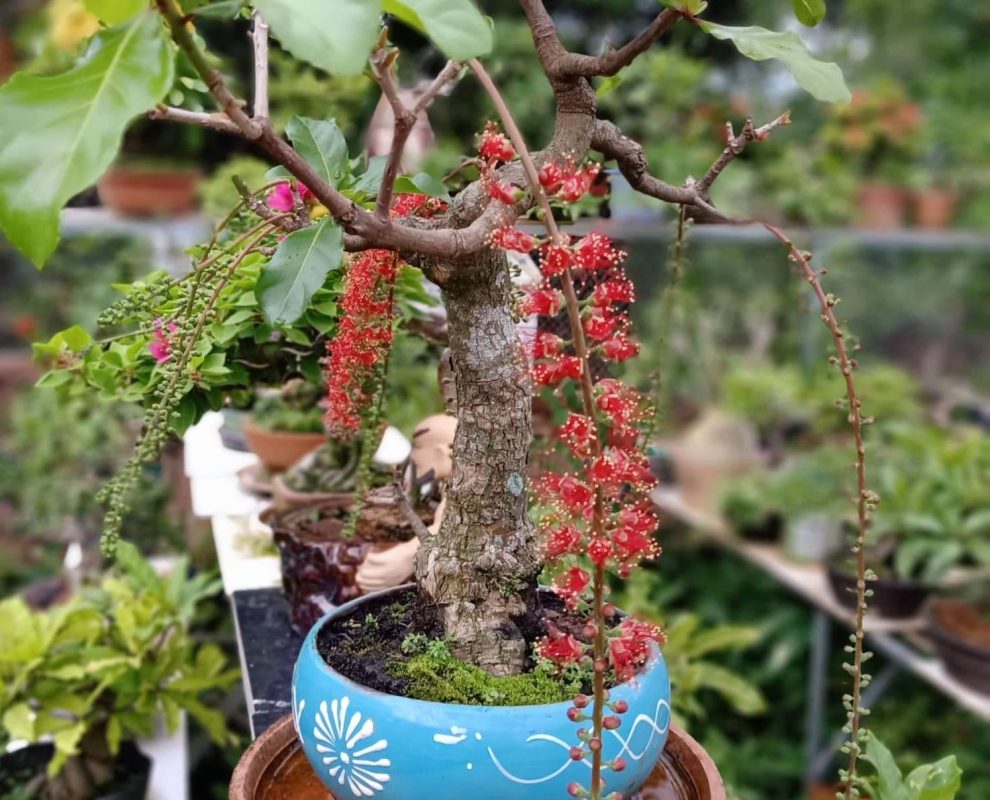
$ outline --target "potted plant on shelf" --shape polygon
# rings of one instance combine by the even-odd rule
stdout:
[[[158,577],[130,543],[121,543],[117,572],[59,607],[43,612],[32,612],[19,597],[0,603],[0,716],[5,737],[24,742],[27,746],[0,756],[0,792],[7,796],[62,800],[144,800],[150,763],[133,745],[135,738],[152,735],[156,719],[164,718],[170,730],[177,725],[180,712],[190,713],[218,743],[233,742],[221,712],[208,708],[203,699],[209,691],[228,687],[237,679],[238,671],[227,669],[224,655],[215,645],[197,645],[189,630],[197,603],[216,592],[219,586],[210,576],[187,577],[188,562],[181,560],[168,578]]]
[[[174,216],[190,213],[196,209],[203,177],[201,164],[210,132],[204,129],[177,125],[162,125],[147,119],[140,119],[131,125],[125,133],[120,155],[96,183],[100,203],[121,215],[135,217]],[[168,98],[169,102],[199,112],[210,106],[210,97],[206,86],[196,73],[187,58],[181,56],[176,59],[175,74]]]
[[[963,683],[982,693],[990,695],[990,617],[990,603],[987,599],[985,589],[966,592],[957,592],[958,597],[947,597],[936,600],[929,609],[927,630],[935,646],[936,651],[950,673]]]
[[[249,449],[256,454],[264,466],[271,471],[285,470],[303,457],[326,443],[326,435],[323,423],[323,411],[319,404],[321,388],[300,380],[290,382],[280,390],[261,393],[244,425],[244,433]]]
[[[859,224],[868,228],[887,230],[904,227],[910,196],[906,187],[911,165],[921,152],[919,135],[923,120],[919,106],[910,100],[903,86],[892,80],[888,79],[854,91],[850,105],[836,106],[824,134],[832,153],[856,164],[861,176],[859,188]]]
[[[312,5],[302,26],[298,9],[273,0],[255,0],[256,93],[250,112],[203,52],[194,21],[174,0],[156,0],[154,9],[128,7],[77,72],[55,79],[71,99],[36,105],[15,146],[0,153],[4,195],[24,196],[34,174],[23,137],[44,128],[48,141],[86,142],[94,157],[74,163],[67,179],[33,202],[29,226],[19,206],[0,202],[0,226],[40,264],[52,249],[65,188],[90,179],[112,158],[113,142],[78,130],[101,96],[79,96],[79,71],[128,100],[100,115],[104,127],[119,133],[130,117],[158,103],[169,87],[174,42],[218,101],[218,115],[155,106],[154,116],[237,131],[276,162],[275,185],[247,191],[214,240],[198,253],[190,276],[130,293],[128,308],[152,306],[164,294],[179,301],[157,329],[160,380],[145,400],[145,425],[133,461],[107,485],[106,551],[119,547],[119,523],[137,469],[182,422],[181,404],[201,372],[221,298],[249,264],[268,325],[291,324],[306,314],[329,273],[343,270],[355,290],[340,301],[341,322],[329,348],[329,425],[378,439],[382,415],[367,386],[387,363],[404,261],[414,264],[440,287],[446,308],[457,405],[457,428],[445,510],[436,531],[425,536],[416,557],[416,584],[349,602],[312,627],[297,661],[292,706],[296,732],[317,776],[337,794],[416,800],[421,797],[543,798],[551,794],[618,800],[651,781],[668,740],[689,800],[723,800],[722,783],[702,750],[671,730],[669,687],[657,627],[625,616],[607,601],[606,574],[626,575],[642,559],[655,555],[657,518],[644,497],[653,482],[642,446],[650,411],[637,392],[590,365],[627,360],[636,354],[628,313],[634,287],[621,271],[622,252],[600,232],[575,242],[556,227],[554,208],[575,203],[590,191],[602,167],[589,153],[614,161],[635,189],[680,207],[683,218],[737,223],[714,205],[709,190],[738,154],[789,121],[786,115],[759,127],[748,120],[702,176],[673,186],[649,175],[640,146],[598,115],[592,79],[613,75],[679,22],[735,45],[744,55],[778,53],[799,82],[822,100],[845,101],[850,97],[837,67],[814,60],[794,34],[723,26],[704,20],[702,0],[673,0],[627,45],[594,57],[566,51],[540,0],[522,3],[541,65],[555,94],[555,138],[533,157],[480,57],[491,48],[492,28],[472,3],[389,2],[395,16],[425,33],[451,60],[409,108],[399,94],[392,48],[377,3],[347,4],[349,25],[341,25],[338,2]],[[269,28],[288,50],[331,71],[359,73],[369,63],[396,118],[390,155],[367,164],[349,159],[345,139],[333,121],[293,118],[283,139],[267,119],[267,47]],[[403,146],[418,116],[461,71],[463,62],[490,96],[506,133],[485,125],[473,161],[481,176],[452,198],[434,178],[400,175]],[[844,335],[808,256],[774,225],[764,224],[814,290],[836,348],[835,365],[844,377],[856,448],[859,549],[876,500],[867,487],[860,410]],[[575,460],[572,472],[527,480],[533,384],[556,387],[568,410],[560,439]],[[542,278],[518,308],[526,316],[568,311],[569,335],[537,337],[529,358],[519,339],[506,251],[539,252]],[[259,782],[281,751],[273,742],[289,730],[288,722],[247,752],[231,785],[234,798],[258,797]],[[844,780],[848,798],[856,797],[858,758],[864,738],[860,698],[864,653],[857,639],[848,709],[851,759]],[[39,103],[32,77],[19,76],[0,89],[0,111],[16,115],[26,103]],[[84,347],[64,359],[78,369],[102,358],[103,348]],[[514,223],[530,211],[547,227],[547,237],[526,233]],[[536,527],[527,514],[529,489],[536,489],[545,512]],[[574,274],[595,274],[596,289],[579,302]],[[545,557],[554,562],[552,591],[538,587]],[[223,232],[238,218],[247,232],[234,238]],[[822,17],[803,8],[799,15],[809,25]],[[860,588],[857,613],[861,626],[866,594]],[[439,701],[470,696],[471,705]]]
[[[877,476],[885,501],[875,518],[868,543],[871,564],[879,579],[874,584],[874,606],[883,616],[902,618],[915,616],[931,592],[945,584],[954,570],[985,569],[990,565],[990,550],[985,543],[990,532],[990,448],[981,434],[942,430],[931,426],[904,426],[885,431],[886,439],[880,444],[883,465]],[[848,605],[849,591],[855,581],[847,564],[834,564],[829,574],[838,599]]]

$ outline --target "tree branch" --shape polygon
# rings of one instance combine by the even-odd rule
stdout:
[[[693,219],[700,222],[737,222],[719,211],[704,198],[693,184],[678,186],[666,183],[650,174],[646,158],[641,145],[624,134],[614,123],[604,120],[596,120],[592,135],[592,147],[607,158],[615,160],[619,169],[633,188],[641,193],[664,201],[689,207]]]
[[[391,145],[376,203],[375,216],[382,220],[389,220],[394,190],[394,183],[400,169],[402,157],[409,136],[416,122],[417,114],[405,105],[400,96],[392,67],[395,51],[387,51],[381,50],[372,57],[371,62],[375,76],[393,112],[394,121]]]
[[[755,128],[751,118],[747,118],[739,135],[735,135],[731,121],[726,123],[727,135],[727,143],[719,157],[708,170],[703,178],[696,183],[696,188],[699,193],[706,197],[711,186],[728,164],[737,156],[742,153],[748,143],[754,141],[763,141],[777,127],[789,125],[791,121],[790,112],[786,112],[775,119],[759,128]]]
[[[211,113],[190,111],[165,105],[160,105],[148,113],[148,117],[154,120],[171,121],[195,125],[217,131],[237,135],[241,134],[240,128],[225,114],[218,112]]]
[[[251,36],[253,42],[255,73],[254,100],[253,115],[255,119],[265,119],[269,117],[269,26],[257,10],[253,15],[254,22]]]
[[[390,150],[376,204],[375,215],[381,219],[389,218],[393,198],[395,181],[401,167],[401,162],[408,139],[420,114],[424,113],[449,81],[455,78],[460,69],[460,65],[453,61],[449,61],[411,108],[406,106],[402,99],[391,67],[392,63],[387,55],[381,55],[381,50],[372,60],[372,66],[383,93],[393,111],[394,127]]]
[[[682,17],[680,12],[668,8],[661,11],[647,27],[623,47],[594,56],[569,52],[556,62],[555,69],[558,76],[564,78],[604,76],[612,76],[627,66],[677,23]]]

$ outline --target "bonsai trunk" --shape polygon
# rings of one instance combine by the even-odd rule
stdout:
[[[440,607],[444,626],[456,655],[496,675],[519,674],[527,664],[527,646],[518,623],[535,612],[537,577],[541,566],[535,531],[527,516],[526,475],[531,438],[531,391],[526,358],[511,315],[511,287],[506,258],[500,251],[484,251],[457,271],[456,277],[444,286],[444,299],[449,319],[449,343],[455,381],[458,425],[453,452],[453,472],[449,481],[446,509],[439,532],[420,547],[416,575],[422,591]]]
[[[111,780],[114,773],[114,757],[110,752],[106,742],[106,728],[103,723],[91,729],[84,735],[79,747],[79,754],[68,759],[59,774],[46,780],[41,789],[40,796],[41,800],[91,800],[98,792],[99,788]]]

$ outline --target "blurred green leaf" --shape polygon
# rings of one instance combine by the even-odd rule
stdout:
[[[264,16],[272,31],[283,47],[298,58],[331,73],[342,75],[357,75],[362,72],[378,37],[382,7],[380,0],[253,0],[254,7]]]
[[[793,9],[795,16],[798,20],[802,24],[808,27],[814,27],[823,21],[826,15],[826,5],[825,0],[792,0]]]
[[[71,70],[51,77],[17,73],[0,90],[0,118],[12,123],[0,144],[0,225],[9,240],[41,268],[58,245],[60,210],[71,197],[94,183],[112,162],[128,121],[158,103],[172,85],[174,53],[157,14],[148,10],[130,24],[97,34],[86,56]]]
[[[780,60],[792,74],[800,86],[816,98],[825,102],[846,103],[851,100],[851,95],[839,67],[835,63],[819,61],[811,55],[802,39],[794,32],[775,32],[757,26],[739,27],[719,25],[711,22],[701,22],[700,27],[715,38],[732,42],[743,55],[757,61],[772,59]]]
[[[441,51],[450,58],[459,61],[486,55],[491,51],[493,44],[493,34],[490,22],[478,9],[472,0],[384,0],[384,10],[416,29],[426,34]]]

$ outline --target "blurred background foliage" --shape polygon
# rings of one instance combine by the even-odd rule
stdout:
[[[810,100],[775,64],[745,62],[732,47],[681,26],[622,73],[621,82],[600,96],[601,112],[643,143],[652,170],[670,183],[701,174],[723,146],[726,121],[768,120],[789,107],[795,123],[744,153],[719,181],[715,200],[728,211],[808,228],[800,236],[829,268],[828,287],[842,298],[842,316],[865,346],[861,379],[870,414],[926,427],[947,396],[958,390],[967,422],[984,415],[990,379],[990,246],[982,235],[923,250],[909,234],[860,237],[847,231],[865,222],[863,186],[893,187],[900,203],[896,225],[918,223],[918,198],[933,189],[949,194],[951,209],[941,224],[981,233],[990,227],[990,3],[967,0],[829,0],[826,23],[803,34],[818,56],[840,62],[855,98],[849,107],[831,108]],[[761,441],[793,472],[776,483],[783,507],[829,502],[846,482],[814,463],[817,478],[808,478],[808,451],[842,438],[843,414],[833,408],[839,380],[825,365],[827,342],[803,282],[788,273],[778,248],[743,233],[729,237],[694,229],[683,277],[669,298],[670,217],[650,201],[636,200],[615,181],[611,212],[634,222],[628,267],[640,297],[634,312],[644,355],[628,365],[629,376],[643,387],[660,386],[659,434],[675,436],[710,407],[718,406],[752,423]],[[802,795],[810,611],[762,572],[672,526],[663,531],[664,557],[616,601],[667,623],[678,716],[710,751],[737,800],[798,800]],[[109,284],[130,282],[153,268],[141,238],[95,234],[68,237],[41,277],[7,247],[0,248],[0,356],[19,356],[17,379],[0,378],[0,596],[56,573],[68,539],[92,537],[100,522],[92,494],[127,454],[134,431],[126,409],[93,402],[55,408],[45,394],[16,391],[28,345],[74,323],[93,330],[97,314],[114,296]],[[872,717],[875,728],[908,769],[941,753],[955,752],[967,776],[961,800],[990,798],[990,728],[910,677],[901,677]],[[165,148],[174,160],[210,174],[200,193],[203,212],[216,219],[236,200],[232,175],[259,186],[269,166],[240,141],[175,125],[136,123],[128,135],[125,154],[132,160]],[[379,99],[369,77],[337,78],[296,62],[274,47],[271,91],[273,119],[283,127],[292,114],[337,120],[358,153]],[[78,0],[7,0],[0,8],[0,77],[17,61],[50,72],[64,67],[94,28]],[[498,31],[489,66],[531,144],[546,142],[553,128],[552,95],[539,69],[515,0],[480,0]],[[656,0],[555,0],[550,2],[567,45],[590,53],[624,41],[656,14]],[[436,143],[424,167],[438,177],[452,171],[493,109],[473,80],[464,80],[430,112]],[[392,367],[389,419],[406,432],[436,405],[419,387],[435,383],[436,346],[403,337]],[[149,553],[175,549],[182,533],[169,509],[170,486],[151,466],[127,533]],[[243,22],[203,20],[199,29],[241,90],[250,83],[250,51]],[[710,3],[709,16],[721,23],[794,27],[789,0],[722,0]],[[203,747],[192,783],[196,800],[226,797],[226,779],[241,749]],[[414,33],[400,29],[402,83],[411,87],[438,69],[441,62]],[[233,651],[229,613],[219,600],[202,627]],[[205,104],[202,86],[182,67],[170,100]],[[838,699],[845,677],[836,658],[829,668],[831,696]],[[838,701],[828,708],[833,728],[843,723]],[[774,495],[762,484],[756,492],[763,505]],[[836,629],[833,647],[838,657],[845,635]],[[77,198],[77,206],[96,203],[91,191]],[[231,712],[234,729],[245,730],[245,719]]]

